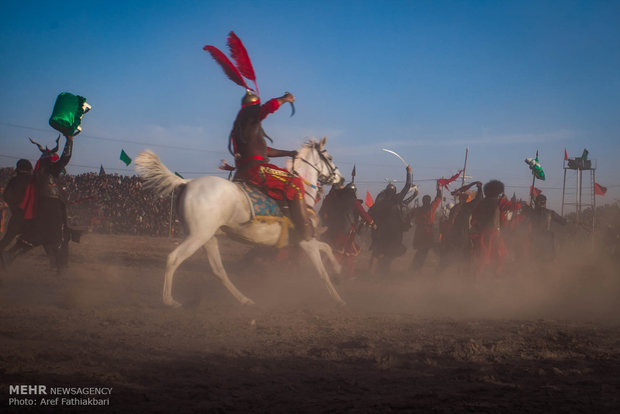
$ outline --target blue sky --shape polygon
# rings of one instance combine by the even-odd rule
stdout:
[[[538,184],[550,198],[550,206],[559,210],[562,189],[564,147],[572,158],[587,148],[597,163],[597,181],[610,189],[606,197],[597,197],[597,204],[620,198],[620,2],[576,1],[375,1],[288,1],[104,2],[3,2],[0,31],[0,46],[4,64],[0,68],[0,166],[14,165],[17,157],[38,158],[37,149],[27,141],[28,135],[50,146],[57,135],[47,124],[56,95],[64,90],[85,96],[94,109],[84,117],[69,173],[97,171],[102,163],[108,172],[133,173],[118,160],[121,147],[132,157],[146,147],[156,151],[169,168],[189,177],[216,173],[220,158],[232,161],[226,150],[227,137],[244,91],[229,80],[202,47],[209,43],[225,51],[227,33],[233,29],[244,42],[252,58],[263,100],[291,91],[297,99],[294,118],[286,107],[270,116],[263,125],[279,149],[298,148],[307,137],[328,137],[328,149],[346,176],[355,162],[361,197],[368,189],[374,196],[387,179],[404,179],[404,169],[397,159],[380,148],[390,148],[410,162],[422,193],[433,193],[433,179],[450,176],[463,167],[465,148],[469,147],[468,174],[482,181],[497,178],[507,184],[507,193],[526,197],[531,176],[523,160],[538,151],[548,181]],[[574,193],[575,179],[569,174],[569,191]]]

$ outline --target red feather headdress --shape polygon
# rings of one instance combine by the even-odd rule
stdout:
[[[225,54],[215,47],[210,45],[207,45],[202,48],[211,54],[212,58],[220,65],[229,79],[241,86],[247,89],[250,89],[239,71],[226,56]]]
[[[229,34],[227,41],[231,56],[235,63],[240,73],[246,78],[250,80],[255,84],[256,89],[256,93],[258,96],[258,86],[256,80],[256,76],[250,59],[246,49],[237,35],[232,30]]]
[[[245,88],[253,91],[258,97],[258,86],[256,80],[256,76],[250,59],[246,49],[237,35],[232,30],[229,34],[227,41],[231,56],[235,63],[234,65],[227,56],[216,47],[209,45],[203,47],[203,50],[209,52],[214,60],[221,66],[228,78],[237,84]],[[254,82],[255,89],[250,88],[244,78],[244,77]]]

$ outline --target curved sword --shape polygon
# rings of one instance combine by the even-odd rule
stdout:
[[[294,116],[296,111],[295,108],[295,106],[293,102],[289,102],[291,106],[291,113],[290,117]],[[289,92],[285,92],[285,95],[291,93]]]
[[[406,168],[409,165],[406,162],[400,155],[393,151],[388,149],[382,148],[382,150],[392,154],[399,158],[403,164],[404,164]]]

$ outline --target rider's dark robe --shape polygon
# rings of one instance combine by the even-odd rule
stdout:
[[[562,225],[566,225],[566,220],[554,211],[543,207],[537,207],[530,214],[530,252],[534,259],[542,261],[552,261],[555,257],[555,243],[554,234],[552,230],[552,223],[555,222]]]
[[[370,208],[369,213],[376,225],[376,229],[372,235],[372,243],[370,248],[374,256],[392,259],[400,256],[406,252],[406,248],[402,242],[403,234],[408,228],[408,224],[405,216],[403,213],[403,201],[409,190],[411,185],[411,179],[408,173],[406,183],[400,193],[391,195],[384,190],[377,197],[374,205]]]
[[[25,195],[26,189],[32,178],[32,172],[18,172],[16,176],[11,179],[7,185],[3,193],[3,197],[9,207],[11,214],[7,227],[6,233],[0,242],[0,250],[4,249],[13,241],[15,237],[22,233],[24,228],[24,212],[19,207],[19,206]]]
[[[373,220],[370,216],[363,208],[360,201],[356,197],[354,192],[345,190],[332,190],[324,202],[319,214],[323,222],[328,228],[323,237],[331,246],[335,253],[345,256],[357,256],[360,252],[360,248],[355,241],[357,226],[360,219],[371,224]]]

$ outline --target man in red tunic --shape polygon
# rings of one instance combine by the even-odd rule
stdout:
[[[288,92],[278,98],[271,99],[262,105],[258,96],[248,90],[242,101],[242,107],[235,120],[230,136],[229,150],[234,154],[236,166],[235,180],[247,180],[264,189],[268,195],[277,200],[287,200],[290,210],[291,216],[300,240],[310,240],[313,236],[313,227],[306,213],[306,207],[304,201],[304,189],[302,180],[287,171],[269,163],[269,157],[296,156],[297,152],[280,150],[269,147],[265,139],[266,135],[260,123],[270,114],[276,111],[283,103],[296,101],[294,96]]]
[[[509,201],[504,196],[504,185],[501,181],[495,180],[491,180],[484,185],[483,189],[484,195],[484,199],[477,204],[472,213],[472,230],[471,234],[473,247],[474,271],[477,280],[479,279],[485,267],[491,266],[494,275],[499,276],[503,269],[507,252],[501,233],[502,223],[507,212],[517,210],[522,206],[518,203]]]

